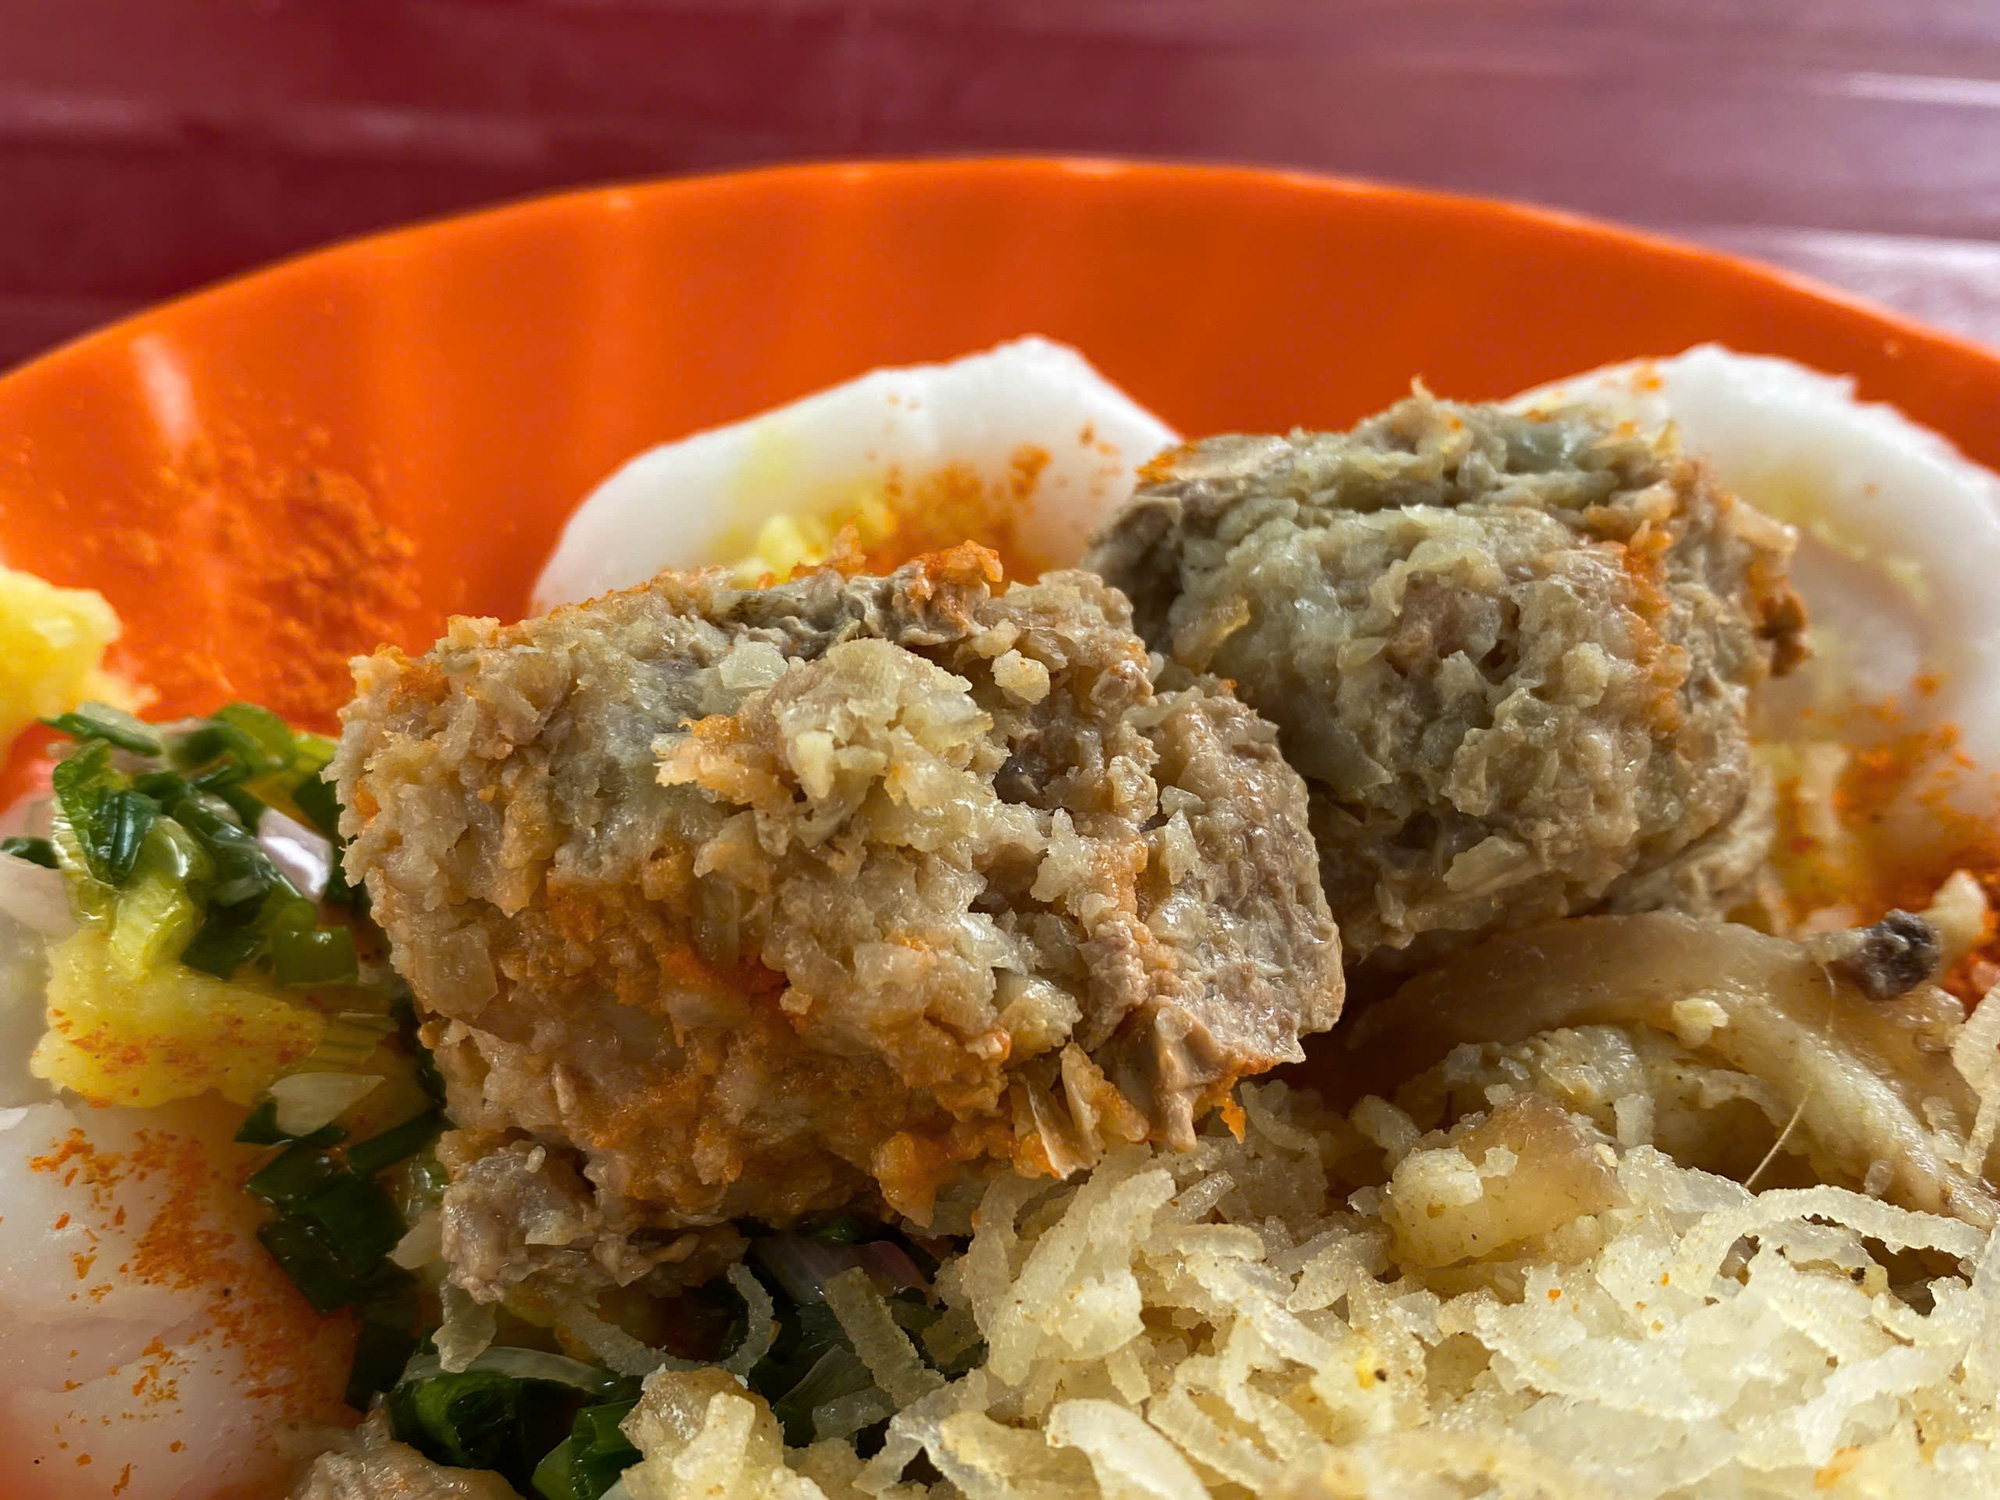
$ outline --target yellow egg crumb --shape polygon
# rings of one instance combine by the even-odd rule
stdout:
[[[879,547],[897,531],[898,519],[883,488],[863,486],[820,508],[780,512],[764,520],[747,552],[734,563],[731,570],[739,583],[749,586],[766,577],[785,578],[802,568],[817,566],[833,557],[842,532],[851,530],[856,548],[865,553]]]
[[[178,963],[160,964],[136,979],[118,963],[103,929],[85,928],[51,948],[46,1031],[29,1061],[33,1073],[96,1103],[149,1107],[215,1090],[232,1101],[248,1104],[277,1077],[313,1052],[328,1028],[324,1016],[269,989],[220,980]]]
[[[121,632],[117,616],[102,596],[92,590],[59,588],[31,574],[0,566],[0,749],[38,718],[63,712],[90,698],[133,707],[134,692],[101,670],[105,651]]]

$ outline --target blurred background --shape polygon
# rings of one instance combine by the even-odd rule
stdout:
[[[568,185],[813,157],[1043,151],[1256,161],[1538,201],[1665,230],[1790,266],[1974,337],[2000,344],[2000,0],[478,0],[0,0],[0,368],[135,307],[301,249],[371,229]]]

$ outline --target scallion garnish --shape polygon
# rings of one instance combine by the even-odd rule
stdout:
[[[343,1166],[330,1154],[300,1141],[289,1146],[247,1179],[244,1184],[246,1191],[275,1207],[295,1207],[344,1174]]]
[[[375,1291],[375,1283],[368,1277],[357,1273],[324,1227],[311,1219],[287,1213],[260,1225],[257,1237],[318,1313],[329,1314],[356,1304]],[[378,1268],[378,1273],[401,1270],[391,1265]]]
[[[10,855],[49,869],[59,869],[59,863],[54,845],[49,839],[36,837],[13,836],[0,840],[0,854]]]
[[[444,1127],[443,1115],[434,1110],[423,1113],[348,1148],[346,1154],[350,1170],[363,1177],[368,1177],[415,1154],[427,1146]]]
[[[387,1403],[393,1434],[441,1464],[497,1470],[521,1491],[548,1494],[538,1480],[553,1453],[564,1448],[563,1471],[572,1472],[580,1448],[588,1462],[579,1477],[610,1469],[604,1489],[637,1453],[620,1463],[618,1423],[637,1401],[637,1383],[567,1357],[536,1350],[496,1347],[481,1353],[463,1372],[445,1372],[434,1352],[421,1349],[390,1393]],[[602,1494],[601,1489],[554,1493]],[[600,1413],[586,1421],[583,1412]]]
[[[396,1436],[438,1462],[454,1467],[505,1470],[514,1468],[520,1424],[524,1383],[490,1371],[471,1370],[398,1386],[389,1397]]]
[[[58,809],[75,836],[90,876],[114,888],[128,880],[145,833],[158,809],[151,800],[133,791],[126,776],[112,763],[112,745],[104,739],[93,739],[55,765],[51,778]]]
[[[227,913],[212,913],[183,951],[180,961],[188,966],[222,979],[232,978],[240,967],[252,957],[263,944],[263,935],[252,925],[231,921]]]
[[[351,929],[336,925],[314,925],[309,918],[304,923],[292,922],[274,929],[268,937],[274,976],[281,987],[298,988],[345,983],[357,978],[358,964]]]
[[[165,747],[157,732],[133,715],[107,704],[92,702],[80,705],[78,709],[42,720],[44,724],[80,742],[100,738],[115,747],[138,755],[157,757],[164,753]]]
[[[380,1265],[408,1228],[388,1194],[373,1181],[342,1172],[310,1195],[290,1205],[292,1212],[319,1225],[331,1238],[336,1250],[357,1275],[366,1275]]]
[[[359,974],[350,930],[318,921],[318,905],[300,894],[254,836],[265,812],[274,805],[331,835],[338,820],[337,800],[321,777],[335,747],[322,736],[295,732],[269,710],[238,702],[189,727],[158,729],[108,706],[92,704],[45,722],[77,739],[77,748],[55,766],[51,781],[60,815],[55,839],[34,847],[72,875],[72,896],[93,921],[111,918],[120,962],[133,971],[172,957],[227,980],[245,963],[267,956],[277,983],[296,988],[349,983]],[[328,892],[336,904],[356,905],[356,894],[341,875]],[[154,761],[134,767],[113,752]],[[144,888],[130,901],[120,894],[136,884]]]
[[[407,1319],[400,1323],[363,1314],[344,1398],[349,1406],[365,1412],[375,1396],[393,1388],[419,1341],[409,1328]]]
[[[305,816],[305,821],[330,840],[337,842],[340,805],[333,786],[322,777],[315,774],[302,780],[292,793],[293,802]]]
[[[269,1250],[320,1311],[349,1305],[363,1293],[362,1278],[377,1270],[408,1226],[375,1178],[376,1173],[422,1149],[443,1125],[436,1112],[427,1112],[348,1148],[343,1159],[323,1149],[318,1136],[295,1140],[246,1180],[244,1189],[279,1210],[280,1217],[259,1232]],[[254,1135],[276,1135],[276,1107],[265,1101],[270,1114],[258,1123]],[[237,1138],[252,1130],[251,1120]]]
[[[868,1225],[854,1215],[844,1215],[824,1220],[801,1231],[808,1237],[820,1241],[843,1244],[857,1244],[880,1235],[879,1227]]]
[[[531,1482],[534,1493],[546,1500],[598,1500],[642,1454],[625,1436],[620,1425],[636,1405],[636,1401],[624,1401],[585,1408],[577,1413],[570,1435],[550,1451],[534,1471]]]

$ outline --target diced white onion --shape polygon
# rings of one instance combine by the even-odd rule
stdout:
[[[330,1072],[307,1072],[288,1075],[273,1082],[269,1091],[275,1105],[275,1124],[286,1135],[306,1135],[332,1122],[383,1082],[380,1076]]]
[[[258,820],[257,841],[295,888],[314,901],[323,897],[331,871],[333,856],[332,844],[316,831],[273,809],[267,809]]]

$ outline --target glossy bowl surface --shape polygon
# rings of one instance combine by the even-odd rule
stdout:
[[[346,656],[386,640],[420,648],[454,612],[513,615],[563,518],[621,460],[659,441],[738,417],[882,364],[945,358],[1032,331],[1073,343],[1140,400],[1187,433],[1345,424],[1396,397],[1418,375],[1442,395],[1494,397],[1572,370],[1713,340],[1858,376],[1864,395],[1894,402],[1989,464],[2000,460],[2000,361],[1987,352],[1746,262],[1549,212],[1378,185],[1238,168],[1009,159],[805,166],[572,193],[348,243],[153,310],[67,346],[0,379],[0,558],[60,582],[102,589],[127,623],[117,665],[159,691],[162,714],[245,696],[324,725],[347,692]]]

